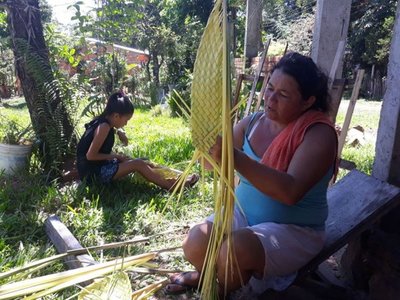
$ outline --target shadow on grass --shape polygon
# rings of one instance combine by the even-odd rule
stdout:
[[[20,97],[16,98],[4,99],[1,100],[2,105],[6,108],[15,109],[25,109],[27,105],[25,99],[26,98]]]

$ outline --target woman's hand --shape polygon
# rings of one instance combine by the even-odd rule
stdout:
[[[117,162],[123,162],[131,159],[131,158],[125,155],[117,154],[115,154],[115,158],[119,161]]]
[[[125,147],[126,146],[128,145],[128,139],[124,131],[120,128],[117,130],[117,134],[119,138],[119,139]]]
[[[216,143],[210,148],[209,153],[214,160],[218,163],[222,162],[221,161],[222,145],[222,138],[219,134],[216,139]]]

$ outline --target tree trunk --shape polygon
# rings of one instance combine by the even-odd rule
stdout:
[[[160,84],[159,79],[159,74],[160,64],[158,59],[158,55],[157,51],[153,51],[152,57],[153,63],[153,68],[152,72],[153,74],[153,78],[152,80],[155,86],[158,88]]]
[[[54,84],[54,79],[49,60],[49,53],[43,35],[43,27],[41,21],[38,0],[13,0],[7,1],[8,15],[8,23],[11,36],[17,74],[20,80],[30,115],[33,128],[40,141],[43,167],[45,171],[55,170],[59,171],[60,165],[65,157],[67,146],[72,142],[73,146],[76,142],[73,130],[73,126],[68,114],[65,106],[60,96],[59,90]],[[39,67],[32,67],[32,63]]]

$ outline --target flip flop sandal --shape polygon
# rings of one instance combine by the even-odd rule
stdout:
[[[187,285],[184,285],[176,283],[169,283],[171,284],[167,284],[164,290],[164,293],[167,295],[177,295],[187,293],[187,292],[196,290],[196,287]]]
[[[185,284],[183,278],[186,275],[191,273],[193,271],[185,271],[187,272],[182,272],[179,277],[175,279],[165,286],[164,291],[166,295],[175,295],[182,294],[187,292],[196,290],[198,285],[194,286]],[[171,288],[171,287],[175,287],[176,288]]]

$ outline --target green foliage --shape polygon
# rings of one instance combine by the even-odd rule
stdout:
[[[352,65],[360,64],[363,67],[375,64],[377,68],[385,73],[387,63],[396,7],[397,0],[375,0],[363,1],[359,0],[353,2],[351,14],[351,25],[349,29],[349,44],[351,48],[351,58]]]
[[[31,174],[23,173],[8,177],[0,174],[0,273],[30,261],[57,253],[44,230],[44,221],[52,214],[56,214],[83,246],[89,246],[126,240],[141,236],[159,235],[151,238],[149,242],[137,244],[121,249],[104,250],[101,255],[95,252],[91,253],[96,260],[107,259],[111,257],[142,253],[163,248],[179,246],[182,240],[181,230],[186,223],[199,221],[210,213],[211,189],[211,184],[206,185],[201,191],[199,187],[185,191],[184,196],[179,202],[174,197],[164,212],[169,195],[158,187],[145,181],[137,182],[137,174],[106,186],[88,186],[71,183],[61,185],[56,182],[48,184],[36,169],[31,169]],[[172,119],[165,114],[152,116],[150,111],[137,109],[132,119],[125,128],[127,134],[130,139],[129,147],[118,146],[117,150],[128,155],[146,156],[156,163],[163,164],[183,170],[193,153],[189,130],[186,123],[177,118]],[[187,268],[180,253],[167,253],[160,258],[160,264],[167,268]],[[64,266],[60,263],[34,275],[65,270]],[[72,289],[54,296],[53,298],[62,299],[78,290]]]
[[[143,88],[141,94],[134,94],[141,102],[144,95],[150,97],[152,106],[159,103],[158,94],[159,89],[171,84],[175,86],[180,92],[187,88],[184,78],[187,70],[192,70],[199,41],[206,21],[212,6],[212,0],[191,2],[178,0],[166,1],[145,0],[128,2],[119,0],[102,1],[102,6],[96,9],[97,19],[92,22],[86,21],[86,26],[79,26],[83,33],[92,32],[102,40],[127,45],[134,48],[145,49],[149,51],[150,59],[146,66],[147,77],[142,79],[153,83],[147,85],[139,84],[133,79],[127,81]]]
[[[214,4],[214,0],[195,0],[191,1],[181,0],[177,0],[175,5],[176,5],[177,12],[178,18],[184,19],[187,17],[194,19],[198,19],[204,26],[207,22],[212,9]]]
[[[12,120],[6,120],[5,118],[1,118],[2,122],[4,120],[6,125],[2,128],[2,136],[0,136],[0,142],[8,144],[18,145],[19,144],[24,144],[28,142],[32,143],[32,130],[31,126],[24,128],[21,127],[16,121]]]
[[[172,117],[184,117],[188,115],[190,115],[190,111],[187,109],[191,107],[191,100],[190,95],[188,90],[183,90],[183,92],[179,93],[175,90],[173,90],[167,95],[166,100],[170,108]]]
[[[380,62],[388,62],[388,56],[390,51],[391,39],[391,35],[394,24],[394,16],[390,16],[386,18],[385,19],[383,25],[384,32],[385,30],[387,34],[382,36],[378,39],[378,45],[381,47],[376,50],[375,59]]]
[[[59,165],[63,162],[64,158],[69,154],[71,140],[72,136],[65,135],[64,127],[65,109],[73,109],[73,107],[68,107],[68,103],[72,105],[65,96],[69,93],[67,81],[62,79],[54,79],[52,72],[49,72],[48,64],[36,52],[32,51],[26,40],[21,39],[17,39],[16,43],[21,55],[25,57],[28,72],[36,82],[39,94],[34,104],[34,111],[39,113],[38,119],[32,119],[32,125],[36,134],[43,144],[41,153],[43,160],[49,162],[47,168],[57,170]]]
[[[159,89],[158,85],[154,84],[153,82],[149,82],[147,86],[148,86],[148,90],[151,101],[151,105],[157,105],[159,102],[159,93],[160,89]]]
[[[0,45],[0,51],[2,52],[1,56],[2,60],[0,62],[0,85],[7,87],[12,86],[15,80],[15,75],[14,58],[12,52],[8,47],[6,44],[4,49]],[[5,39],[1,39],[4,41],[8,42],[6,38],[3,38]]]
[[[309,54],[311,50],[313,28],[315,15],[314,12],[316,1],[310,0],[303,1],[273,0],[264,0],[263,21],[264,19],[263,27],[265,34],[274,38],[283,43],[288,43],[289,47],[289,50],[300,52],[305,54]],[[277,56],[283,54],[282,50]]]
[[[47,0],[39,0],[39,4],[41,19],[42,23],[45,24],[50,23],[52,18],[52,9]]]
[[[9,35],[7,27],[7,15],[5,11],[1,11],[0,9],[0,39],[3,40],[3,39],[8,37]],[[1,44],[3,44],[2,42]]]

